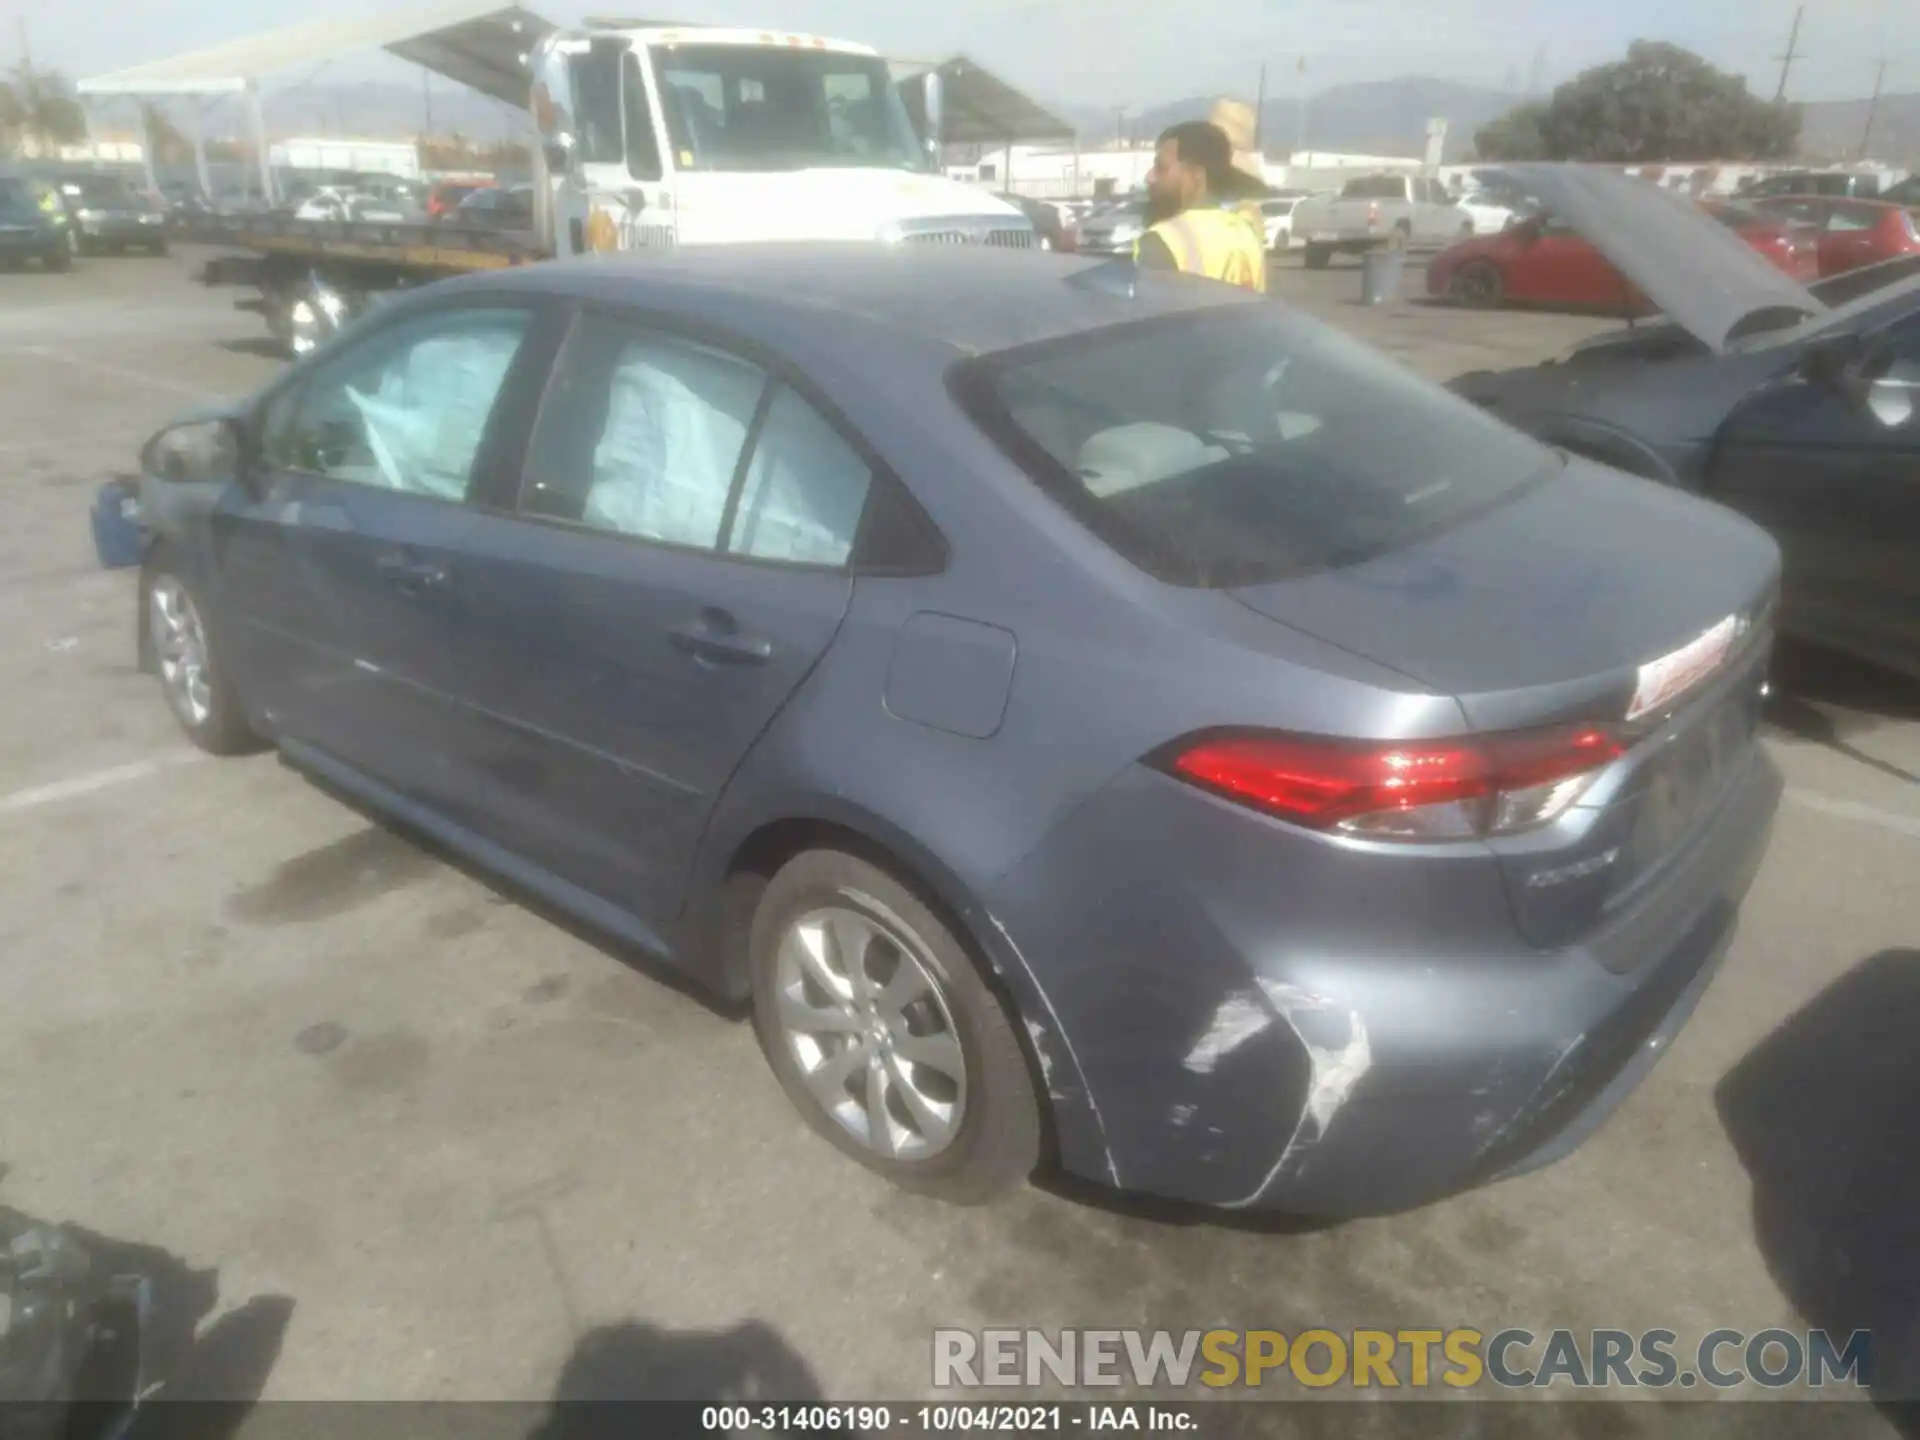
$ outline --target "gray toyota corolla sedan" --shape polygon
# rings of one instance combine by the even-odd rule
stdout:
[[[1211,1204],[1339,1215],[1401,1207],[1541,1163],[1574,1147],[1647,1071],[1705,988],[1767,839],[1780,781],[1755,740],[1779,560],[1757,527],[1681,493],[1558,454],[1286,307],[1203,281],[982,248],[743,247],[521,270],[428,288],[378,311],[232,413],[186,421],[148,445],[145,650],[188,734],[215,752],[270,742],[294,763],[602,930],[747,1000],[775,1076],[819,1134],[902,1186],[977,1200],[1049,1163],[1106,1185]]]

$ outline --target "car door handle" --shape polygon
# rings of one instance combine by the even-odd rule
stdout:
[[[693,620],[669,628],[669,640],[676,648],[704,664],[761,664],[772,658],[773,646],[766,638],[742,632],[732,614],[716,608],[707,608]]]
[[[449,577],[449,571],[443,562],[402,550],[386,552],[376,558],[375,567],[380,576],[402,592],[415,593],[444,586]]]

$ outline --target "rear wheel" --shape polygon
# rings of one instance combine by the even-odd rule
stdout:
[[[56,273],[68,271],[72,268],[73,260],[72,248],[67,241],[63,240],[42,254],[42,264],[47,271]]]
[[[1403,250],[1410,247],[1412,238],[1412,227],[1410,221],[1403,220],[1396,223],[1389,240],[1389,244],[1391,248]]]
[[[1485,261],[1474,261],[1462,266],[1454,275],[1448,285],[1448,296],[1457,303],[1474,308],[1494,308],[1502,302],[1504,295],[1503,279],[1497,267]]]
[[[960,940],[910,889],[867,860],[819,849],[792,859],[769,883],[755,911],[750,940],[754,1021],[760,1043],[783,1089],[814,1130],[860,1163],[906,1189],[964,1204],[989,1200],[1029,1177],[1040,1157],[1039,1105],[1023,1051],[1005,1012]]]
[[[1310,243],[1305,247],[1304,258],[1305,266],[1310,269],[1324,269],[1329,265],[1333,252],[1329,246]]]
[[[169,247],[166,238],[160,238],[149,242],[146,248],[150,254],[156,257],[165,257],[168,253]]]

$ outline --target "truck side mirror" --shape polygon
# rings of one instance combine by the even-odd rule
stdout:
[[[571,170],[572,147],[569,136],[543,141],[543,155],[548,173],[556,177],[566,175]]]

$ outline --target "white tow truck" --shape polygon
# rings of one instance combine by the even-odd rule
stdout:
[[[532,231],[473,230],[452,223],[315,223],[288,216],[256,216],[216,222],[212,238],[251,253],[208,277],[257,284],[270,329],[302,354],[382,293],[457,273],[585,254],[765,240],[856,240],[880,243],[964,243],[1036,249],[1035,229],[1017,208],[983,190],[938,173],[939,76],[927,77],[928,136],[916,133],[886,60],[870,47],[807,35],[750,28],[589,23],[546,33],[526,55],[535,199]]]

